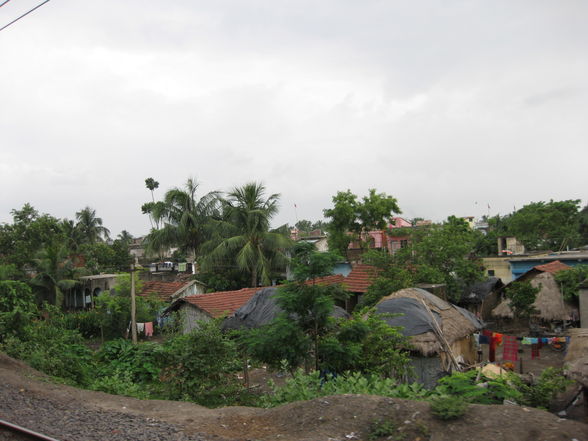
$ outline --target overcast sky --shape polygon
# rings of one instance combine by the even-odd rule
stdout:
[[[361,196],[371,187],[396,197],[405,217],[441,220],[452,213],[459,216],[508,213],[534,200],[587,199],[588,3],[584,0],[433,1],[353,0],[113,1],[53,0],[0,33],[0,222],[11,222],[10,210],[29,202],[41,212],[72,219],[83,206],[91,206],[116,236],[123,228],[138,236],[148,232],[149,222],[139,207],[151,197],[143,182],[148,176],[160,181],[159,196],[193,176],[201,183],[201,194],[211,190],[226,190],[253,180],[264,182],[271,193],[281,193],[281,211],[273,224],[296,223],[296,218],[318,220],[336,192],[348,189]],[[0,8],[0,27],[42,1],[13,0]]]

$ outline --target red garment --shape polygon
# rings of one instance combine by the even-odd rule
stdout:
[[[504,344],[502,356],[503,360],[518,361],[518,342],[516,337],[512,336],[504,335],[503,340]]]
[[[145,336],[150,337],[153,335],[153,322],[147,322],[144,324],[145,326],[144,328]]]
[[[503,334],[497,333],[493,333],[492,336],[494,338],[496,347],[497,346],[499,346],[502,344],[503,338]]]

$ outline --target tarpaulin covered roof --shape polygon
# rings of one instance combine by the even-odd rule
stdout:
[[[254,294],[249,301],[237,310],[234,314],[223,321],[222,329],[245,329],[257,328],[268,324],[274,320],[282,311],[276,301],[277,287],[269,287],[261,289]],[[341,317],[348,318],[349,314],[342,308],[335,306],[331,315],[334,317]]]

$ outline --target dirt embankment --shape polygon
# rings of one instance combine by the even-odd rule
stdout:
[[[544,411],[516,406],[494,406],[472,405],[461,419],[447,423],[432,417],[427,403],[362,395],[341,395],[294,403],[270,409],[236,407],[217,409],[209,409],[189,403],[153,400],[147,401],[83,390],[50,383],[46,377],[19,362],[0,353],[0,418],[13,421],[59,438],[73,440],[104,439],[214,440],[305,441],[366,440],[374,431],[375,423],[381,421],[379,428],[392,433],[390,438],[380,438],[404,441],[573,441],[588,441],[588,425],[574,421],[564,420]],[[46,409],[47,419],[35,407]]]

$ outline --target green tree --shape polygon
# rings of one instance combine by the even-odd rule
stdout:
[[[366,248],[369,244],[368,231],[386,229],[393,215],[402,213],[395,198],[384,193],[376,193],[376,189],[370,189],[368,196],[364,196],[361,201],[349,189],[345,192],[339,192],[332,198],[333,208],[324,210],[324,216],[330,220],[327,230],[329,234],[329,248],[345,255],[349,244],[355,240],[359,241],[362,248]]]
[[[577,300],[579,293],[579,285],[588,278],[588,265],[578,265],[566,270],[557,272],[555,275],[555,279],[558,283],[565,299],[569,301]]]
[[[250,332],[246,339],[250,354],[262,361],[276,367],[282,360],[286,360],[291,371],[295,370],[302,361],[307,361],[313,356],[315,361],[315,369],[319,368],[320,339],[327,334],[333,322],[330,316],[334,308],[335,298],[343,296],[345,291],[339,286],[326,286],[314,283],[315,278],[332,273],[333,264],[338,260],[337,254],[313,252],[307,244],[300,244],[297,249],[297,253],[292,260],[293,272],[297,281],[280,287],[275,299],[283,313],[270,325]]]
[[[430,226],[411,229],[408,247],[398,251],[396,257],[403,266],[413,272],[414,282],[446,283],[448,296],[454,300],[459,298],[463,287],[481,279],[483,275],[483,268],[480,261],[473,253],[477,239],[477,234],[467,224],[463,219],[450,216],[444,223]]]
[[[207,260],[208,265],[224,263],[233,259],[239,269],[246,271],[250,274],[250,287],[257,287],[259,280],[267,286],[270,282],[272,271],[277,267],[284,266],[287,259],[284,252],[291,244],[290,239],[281,232],[270,231],[270,221],[278,211],[279,194],[265,195],[265,185],[258,183],[248,183],[229,192],[223,202],[223,221],[218,226],[221,230],[222,239],[219,244],[215,246]]]
[[[71,289],[78,283],[75,277],[76,270],[73,263],[69,257],[67,248],[61,243],[55,242],[50,242],[38,253],[38,257],[34,259],[34,263],[36,274],[31,281],[32,284],[41,288],[44,292],[45,298],[59,308],[62,308],[64,297],[64,290]]]
[[[363,257],[364,262],[377,268],[377,274],[373,282],[368,288],[367,292],[362,296],[361,303],[364,306],[375,306],[380,299],[397,291],[415,285],[415,274],[401,264],[396,257],[384,251],[378,250],[370,250]]]
[[[76,221],[77,219],[76,227],[80,232],[86,243],[93,244],[97,242],[103,241],[109,238],[110,231],[105,226],[104,228],[102,219],[96,216],[96,210],[89,207],[86,207],[76,213]]]
[[[0,264],[14,264],[18,272],[14,277],[24,280],[28,279],[25,275],[25,270],[30,269],[33,265],[33,261],[44,244],[55,241],[63,241],[62,232],[59,222],[59,220],[47,214],[40,215],[31,205],[27,203],[19,210],[12,210],[13,224],[0,224]]]
[[[154,223],[153,212],[156,206],[154,195],[154,190],[159,187],[159,182],[150,177],[150,178],[145,179],[145,184],[147,189],[150,190],[152,198],[152,202],[149,202],[142,205],[142,210],[143,214],[148,214],[152,230],[154,227]],[[155,222],[156,229],[159,229],[159,221]]]
[[[551,200],[547,202],[534,202],[527,205],[512,214],[507,220],[507,230],[510,235],[515,236],[530,250],[544,249],[559,250],[576,246],[581,242],[580,229],[581,216],[579,210],[580,200],[555,201]]]
[[[510,300],[510,305],[516,317],[530,319],[531,315],[535,313],[536,311],[533,305],[541,288],[539,287],[533,287],[530,282],[516,281],[506,288],[505,296]]]
[[[295,226],[299,231],[302,235],[307,234],[312,230],[312,222],[308,220],[303,219],[296,222]]]
[[[0,280],[0,343],[9,335],[19,335],[23,333],[25,326],[29,324],[31,319],[36,311],[36,306],[34,301],[34,297],[29,286],[22,282],[6,280]]]
[[[579,228],[580,242],[582,246],[588,244],[588,204],[579,213],[580,220],[579,221]]]
[[[177,247],[188,255],[193,263],[200,252],[202,244],[209,238],[212,218],[219,216],[218,207],[218,191],[210,192],[198,199],[196,195],[199,185],[194,179],[189,178],[183,188],[173,188],[167,191],[161,204],[157,203],[153,208],[152,216],[156,223],[163,223],[162,227],[157,230],[152,230],[146,239],[148,251],[157,253],[170,247]]]

